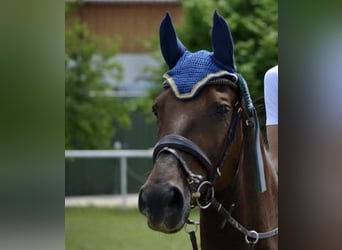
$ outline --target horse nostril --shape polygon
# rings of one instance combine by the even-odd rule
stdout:
[[[184,201],[183,202],[183,197],[179,189],[175,187],[171,187],[168,193],[167,197],[165,201],[167,207],[173,209],[177,209],[183,207]]]
[[[143,189],[141,189],[139,193],[138,200],[138,205],[139,211],[143,214],[147,213],[146,212],[146,195]]]

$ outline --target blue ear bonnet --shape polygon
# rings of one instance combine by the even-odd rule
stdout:
[[[238,79],[234,62],[234,56],[233,43],[229,28],[224,19],[215,12],[214,17],[214,23],[212,33],[212,42],[213,52],[203,50],[192,53],[188,51],[178,38],[173,26],[170,15],[167,13],[160,27],[160,45],[163,56],[170,69],[164,76],[164,85],[171,87],[177,98],[182,99],[194,98],[202,88],[211,81],[220,78],[225,78],[236,83]]]
[[[237,80],[237,75],[226,70],[221,67],[216,63],[213,57],[213,52],[210,52],[203,50],[193,53],[186,51],[178,61],[176,65],[163,76],[165,80],[164,85],[171,87],[173,91],[177,98],[181,99],[190,98],[194,97],[208,82],[217,78],[226,78],[234,82]]]

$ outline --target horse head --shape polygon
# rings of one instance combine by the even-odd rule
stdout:
[[[223,190],[233,182],[240,156],[243,137],[240,116],[250,119],[254,114],[248,111],[249,100],[243,97],[245,91],[240,84],[243,79],[237,72],[234,62],[234,55],[233,42],[229,28],[225,20],[215,12],[213,20],[212,37],[212,44],[213,52],[203,50],[193,53],[189,52],[178,38],[169,15],[166,15],[160,26],[160,45],[162,54],[169,68],[168,72],[164,74],[164,90],[155,101],[152,109],[156,117],[158,125],[158,141],[154,149],[153,168],[139,194],[139,211],[147,217],[148,224],[151,229],[167,233],[177,232],[183,227],[193,206],[199,206],[205,208],[210,205],[210,200],[217,190]]]

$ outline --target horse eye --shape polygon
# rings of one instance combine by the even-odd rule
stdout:
[[[216,115],[221,118],[225,118],[225,117],[229,112],[230,111],[228,106],[224,104],[219,104],[216,108]]]

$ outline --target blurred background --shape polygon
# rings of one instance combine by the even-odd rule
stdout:
[[[179,37],[188,50],[193,51],[204,49],[212,51],[210,38],[213,14],[215,10],[227,20],[232,32],[235,48],[236,65],[247,81],[261,120],[261,125],[265,124],[263,92],[263,78],[266,71],[278,62],[278,6],[276,0],[251,1],[219,0],[148,0],[144,1],[130,0],[95,0],[73,1],[65,1],[65,166],[66,248],[71,249],[180,249],[189,249],[190,243],[185,232],[170,236],[153,232],[148,229],[144,217],[137,213],[137,194],[152,166],[151,158],[153,145],[156,141],[156,126],[151,110],[152,102],[162,88],[162,76],[167,69],[159,50],[159,25],[166,12],[170,12]],[[137,229],[150,235],[140,236],[137,242],[137,235],[132,235],[132,239],[125,239]],[[146,247],[140,239],[148,238]]]

